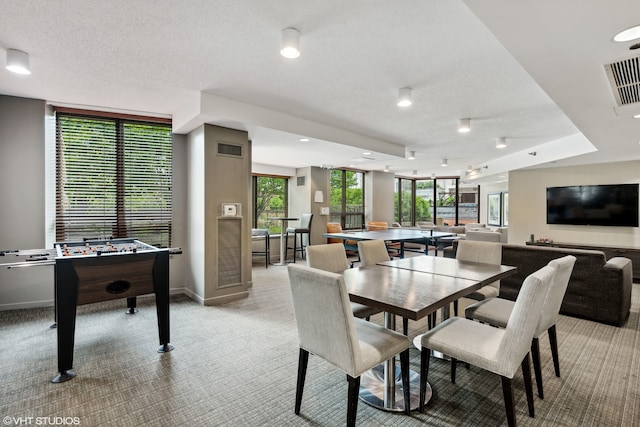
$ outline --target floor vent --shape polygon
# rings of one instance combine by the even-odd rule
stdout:
[[[606,72],[612,86],[614,96],[619,107],[640,102],[640,57],[636,57],[605,65]]]

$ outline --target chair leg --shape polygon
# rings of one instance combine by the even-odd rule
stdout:
[[[453,303],[454,312],[454,316],[458,317],[458,300],[455,300]]]
[[[424,404],[426,396],[426,388],[428,376],[429,367],[431,350],[422,346],[421,351],[420,379],[420,394],[419,411],[424,413]]]
[[[281,263],[285,263],[287,258],[288,258],[288,248],[289,250],[288,241],[288,231],[285,235],[285,251],[284,260],[280,260]]]
[[[410,378],[410,365],[409,367],[410,360],[409,349],[404,350],[400,355],[401,369],[402,381],[404,400],[405,414],[410,416]]]
[[[297,251],[297,241],[298,233],[294,232],[294,238],[293,255],[293,263],[297,262],[296,261]]]
[[[349,383],[348,392],[348,400],[347,423],[347,427],[355,427],[356,421],[357,408],[359,397],[358,395],[360,386],[360,377],[353,378],[347,374],[348,385]]]
[[[560,376],[559,355],[557,341],[556,326],[554,323],[548,330],[550,345],[554,366],[555,374],[558,378]]]
[[[403,333],[406,337],[408,334],[408,318],[404,317],[403,318]]]
[[[298,415],[300,414],[300,410],[303,392],[306,374],[307,364],[308,364],[309,352],[301,348],[300,347],[299,355],[298,372],[296,392],[295,410],[295,414]]]
[[[505,403],[505,407],[508,424],[509,427],[515,427],[515,408],[513,396],[512,381],[511,379],[507,377],[501,376],[503,394]]]
[[[451,361],[450,359],[451,365],[450,370],[451,370],[450,374],[451,376],[451,380],[452,384],[455,384],[456,379],[456,375],[457,359],[451,357]]]
[[[535,375],[538,394],[540,399],[544,399],[543,386],[543,382],[541,368],[540,354],[539,343],[539,339],[534,337],[532,341],[531,349],[531,353],[533,361],[534,371]]]
[[[533,391],[532,387],[531,374],[529,354],[527,354],[522,362],[522,368],[528,407],[529,411],[529,416],[533,418],[535,414],[534,412]]]

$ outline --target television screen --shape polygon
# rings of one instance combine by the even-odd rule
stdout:
[[[638,215],[639,211],[639,184],[617,184],[615,185],[592,185],[557,187],[547,187],[547,224],[597,225],[606,226],[617,226],[638,227],[639,221]]]

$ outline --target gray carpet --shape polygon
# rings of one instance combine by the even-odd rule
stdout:
[[[17,425],[11,418],[26,417],[50,417],[39,422],[56,421],[55,417],[75,417],[81,426],[194,425],[218,426],[339,426],[345,423],[347,382],[344,374],[318,358],[311,355],[301,415],[293,414],[298,349],[296,327],[285,268],[273,266],[267,269],[257,263],[253,270],[254,285],[249,298],[217,307],[203,307],[178,294],[171,299],[171,335],[175,350],[166,354],[155,353],[158,343],[155,309],[152,298],[139,298],[139,314],[125,316],[125,300],[81,306],[78,310],[74,367],[79,376],[63,384],[49,383],[57,371],[55,330],[49,329],[54,311],[49,308],[0,312],[0,371],[2,382],[0,409],[4,425]],[[545,400],[535,399],[536,418],[528,418],[521,374],[516,376],[515,389],[517,421],[520,426],[640,426],[640,285],[635,284],[630,318],[624,327],[619,328],[563,316],[558,327],[562,378],[555,378],[547,338],[541,340]],[[411,417],[383,412],[360,402],[356,421],[362,426],[467,425],[497,426],[507,424],[499,378],[473,367],[469,370],[459,367],[456,384],[450,384],[448,363],[433,360],[429,379],[435,392],[424,414],[413,412]],[[411,349],[412,370],[419,370],[419,350]],[[411,334],[415,335],[424,323],[410,323]]]

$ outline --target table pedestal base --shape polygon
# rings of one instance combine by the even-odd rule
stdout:
[[[395,374],[395,396],[388,400],[385,405],[384,396],[385,387],[384,374],[384,364],[381,364],[368,371],[361,376],[361,382],[359,396],[362,401],[372,406],[385,411],[394,412],[404,412],[404,399],[400,367],[396,367]],[[410,371],[410,410],[417,410],[419,407],[419,392],[420,388],[419,379],[419,374],[414,371]],[[431,387],[427,382],[427,387],[425,400],[425,404],[432,398],[432,391]]]

